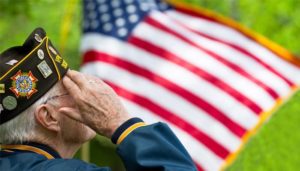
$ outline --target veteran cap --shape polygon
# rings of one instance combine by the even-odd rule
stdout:
[[[22,46],[11,47],[0,54],[0,125],[14,118],[29,107],[40,98],[56,83],[65,75],[68,69],[68,64],[61,56],[52,44],[45,32],[42,28],[37,28],[31,33]]]

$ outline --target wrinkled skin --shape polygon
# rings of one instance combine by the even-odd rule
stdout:
[[[71,70],[69,70],[67,74],[63,79],[63,84],[68,92],[72,97],[78,109],[78,110],[68,107],[63,107],[59,109],[60,112],[88,126],[92,129],[99,134],[110,138],[116,129],[123,123],[130,118],[130,116],[122,104],[119,98],[112,88],[98,78],[93,76],[88,76],[84,74]]]

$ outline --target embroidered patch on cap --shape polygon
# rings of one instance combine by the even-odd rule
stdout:
[[[30,70],[28,73],[24,72],[22,73],[20,69],[13,77],[10,78],[14,81],[12,81],[12,86],[10,89],[16,96],[17,97],[27,97],[28,100],[32,95],[38,91],[38,90],[34,89],[36,88],[36,83],[38,80],[32,73]]]

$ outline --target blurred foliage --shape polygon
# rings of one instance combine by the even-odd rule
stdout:
[[[81,30],[81,0],[0,0],[0,52],[10,47],[22,44],[25,39],[33,29],[39,26],[45,28],[50,38],[66,58],[72,69],[79,69],[81,61],[79,49]],[[234,164],[228,170],[298,170],[300,163],[298,146],[300,143],[300,137],[294,134],[299,132],[300,128],[299,122],[300,118],[299,114],[300,110],[298,103],[300,96],[298,92],[293,98],[276,113],[272,118],[245,147]],[[257,32],[282,45],[294,53],[300,55],[300,43],[298,43],[298,37],[300,37],[300,0],[229,0],[181,0],[192,4],[201,6],[216,11],[237,21]],[[115,153],[115,146],[107,139],[99,136],[91,144],[91,162],[95,163],[101,166],[109,166],[116,170],[122,170],[122,165],[120,160]],[[62,49],[62,28],[66,21],[64,20],[66,13],[73,3],[75,4],[74,11],[71,20],[71,26],[68,34],[68,38],[64,49]],[[80,152],[76,155],[80,158]]]
[[[266,125],[261,128],[257,135],[251,138],[239,155],[236,160],[227,170],[231,171],[294,171],[299,170],[300,166],[300,157],[299,153],[300,135],[299,136],[300,126],[299,122],[300,120],[300,109],[299,105],[300,97],[300,92],[298,91],[293,97],[276,112]]]
[[[0,3],[0,8],[1,14],[0,12],[0,17],[13,16],[20,15],[28,17],[30,13],[31,9],[29,8],[32,7],[28,4],[32,1],[28,0],[1,0]]]
[[[79,51],[80,34],[81,12],[81,5],[80,0],[10,0],[0,0],[0,51],[3,51],[9,47],[14,46],[21,45],[30,32],[37,27],[43,27],[56,47],[61,51],[68,61],[70,61],[70,66],[75,69],[78,69],[81,61]],[[68,34],[68,40],[66,45],[66,49],[61,49],[62,25],[65,21],[63,19],[66,14],[66,10],[70,7],[70,3],[75,3],[74,14],[71,19],[72,24],[71,25],[70,31]]]

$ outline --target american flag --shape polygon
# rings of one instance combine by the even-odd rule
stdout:
[[[83,58],[82,72],[97,75],[110,85],[120,96],[131,114],[142,118],[149,123],[160,121],[168,123],[190,153],[199,170],[218,170],[233,160],[240,149],[249,137],[270,113],[271,109],[294,90],[293,88],[300,82],[299,62],[287,51],[262,37],[249,31],[231,20],[221,17],[216,14],[184,5],[177,1],[171,1],[171,4],[161,0],[84,0],[84,10],[83,33],[81,47]]]

